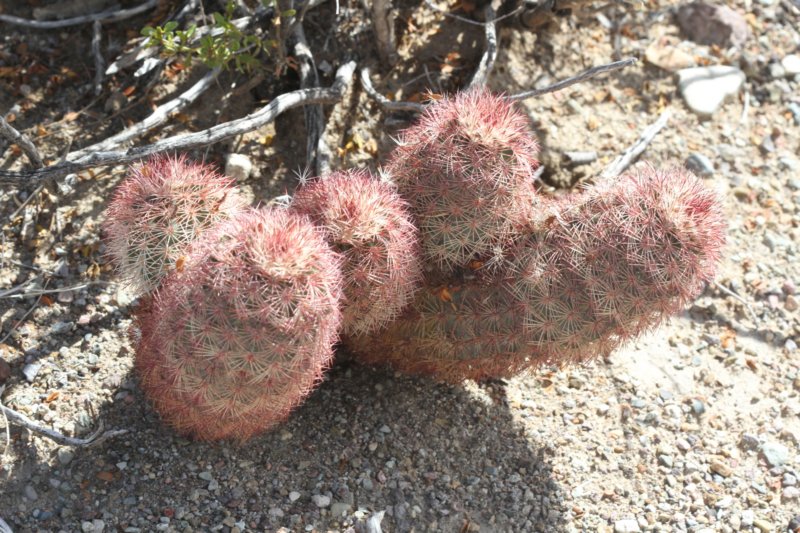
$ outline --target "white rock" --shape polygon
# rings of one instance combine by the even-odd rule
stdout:
[[[640,532],[640,528],[637,520],[633,519],[626,519],[615,522],[614,527],[614,533],[633,533]]]
[[[316,506],[320,508],[324,508],[329,506],[331,501],[330,497],[326,495],[312,495],[312,500]]]
[[[800,74],[800,56],[795,54],[791,54],[786,56],[782,59],[781,64],[785,71],[785,76],[792,76]]]
[[[300,498],[301,494],[297,491],[293,491],[289,493],[288,497],[290,501],[290,502],[294,502]]]
[[[250,177],[253,166],[249,157],[243,154],[231,153],[226,157],[225,174],[237,181],[243,181]]]
[[[736,67],[718,65],[716,66],[691,68],[680,70],[678,84],[679,91],[690,109],[697,114],[703,116],[711,116],[720,106],[727,97],[737,94],[745,81],[745,74]]]

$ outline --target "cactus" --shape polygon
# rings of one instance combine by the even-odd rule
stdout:
[[[187,247],[201,234],[220,222],[231,218],[244,209],[245,204],[232,184],[232,180],[218,174],[208,166],[188,162],[185,157],[156,156],[145,162],[133,165],[126,179],[117,190],[107,210],[105,228],[108,238],[109,255],[119,271],[121,276],[138,295],[153,291],[187,251]]]
[[[295,194],[292,205],[295,210],[308,216],[326,232],[328,241],[343,257],[344,298],[343,303],[343,332],[349,334],[367,333],[384,325],[395,317],[407,304],[420,283],[421,273],[416,229],[410,220],[407,205],[399,196],[392,185],[377,180],[367,171],[352,170],[336,173],[303,186]]]
[[[441,100],[427,108],[419,121],[404,132],[387,165],[388,173],[397,185],[403,197],[410,202],[420,230],[424,257],[445,272],[452,272],[474,260],[481,260],[491,254],[493,248],[504,243],[535,207],[538,198],[532,193],[532,175],[537,165],[538,145],[529,130],[527,119],[503,98],[484,91],[472,91]]]
[[[283,209],[248,211],[206,233],[192,247],[181,268],[172,273],[139,318],[141,336],[135,360],[144,391],[164,420],[181,432],[201,440],[232,438],[243,440],[276,424],[304,399],[330,363],[340,324],[341,273],[339,257],[324,240],[323,234],[304,217]]]
[[[348,339],[349,344],[366,362],[387,362],[402,371],[432,375],[446,381],[506,377],[541,364],[583,361],[607,353],[680,309],[700,292],[704,282],[712,279],[724,241],[724,219],[718,200],[695,177],[680,169],[659,170],[648,168],[599,185],[579,195],[551,203],[529,225],[528,233],[507,249],[505,269],[488,279],[474,279],[458,286],[432,284],[418,296],[411,308],[385,331],[365,338]]]

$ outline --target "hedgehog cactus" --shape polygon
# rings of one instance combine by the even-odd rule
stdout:
[[[122,277],[137,294],[144,294],[157,288],[164,277],[171,271],[190,245],[201,234],[222,221],[230,219],[243,209],[245,204],[233,186],[231,179],[218,174],[208,166],[188,162],[184,156],[179,158],[160,156],[132,166],[125,181],[120,185],[106,212],[106,229],[109,253]]]
[[[245,439],[281,421],[310,392],[330,363],[340,324],[341,271],[338,258],[325,241],[322,233],[304,217],[285,210],[247,211],[204,235],[192,248],[181,268],[170,275],[140,319],[142,337],[137,350],[136,364],[144,391],[164,420],[181,432],[203,440],[228,438]]]
[[[349,339],[350,346],[367,362],[386,362],[402,371],[432,375],[446,381],[510,376],[539,364],[581,361],[606,353],[675,312],[697,295],[703,283],[713,276],[724,238],[724,221],[718,201],[696,178],[677,168],[661,172],[648,167],[641,172],[628,174],[611,183],[604,183],[576,197],[551,204],[508,251],[507,268],[490,279],[477,279],[456,285],[432,285],[418,296],[411,308],[385,331],[370,337]]]
[[[446,273],[465,266],[472,260],[481,260],[491,255],[493,248],[503,243],[529,215],[538,199],[533,193],[532,175],[538,164],[536,157],[538,146],[529,129],[527,119],[503,98],[483,91],[471,91],[441,100],[427,108],[418,122],[404,132],[387,165],[387,171],[405,199],[410,202],[420,230],[424,257]]]
[[[407,305],[418,286],[421,278],[416,229],[410,219],[406,203],[401,199],[392,185],[377,180],[367,171],[351,170],[337,173],[314,181],[298,190],[293,199],[293,208],[309,217],[325,231],[329,244],[343,256],[343,333],[352,334],[366,333],[384,325],[392,319]]]

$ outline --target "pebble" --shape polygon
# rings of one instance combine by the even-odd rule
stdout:
[[[783,500],[793,500],[800,499],[800,489],[794,486],[790,486],[784,488],[781,495]]]
[[[779,443],[771,442],[767,441],[761,447],[761,451],[764,457],[769,464],[769,465],[774,467],[781,466],[789,460],[789,451],[787,447]]]
[[[792,474],[786,472],[783,476],[782,480],[782,484],[784,487],[789,486],[795,486],[797,483],[797,477]]]
[[[730,466],[718,459],[713,459],[710,464],[710,470],[715,473],[723,477],[729,477],[733,472]]]
[[[301,496],[300,492],[295,491],[291,491],[288,496],[290,502],[294,502],[298,500]]]
[[[706,408],[704,403],[698,399],[693,399],[691,404],[692,410],[694,414],[699,416],[706,412]]]
[[[274,507],[269,510],[269,515],[271,516],[278,517],[282,517],[285,515],[284,514],[283,510],[277,507]]]
[[[650,63],[660,68],[669,72],[674,72],[681,69],[696,66],[696,61],[692,55],[675,46],[678,41],[675,37],[663,36],[650,44],[645,51],[645,59]]]
[[[753,450],[757,449],[760,443],[758,438],[756,435],[748,433],[743,433],[740,442],[740,446],[745,449]]]
[[[24,493],[27,498],[33,501],[35,501],[38,499],[38,495],[35,489],[32,485],[26,485],[24,489]]]
[[[755,519],[755,515],[753,510],[748,509],[741,512],[741,525],[745,527],[749,527],[753,525]]]
[[[782,59],[781,64],[787,76],[794,76],[800,74],[800,56],[795,54],[791,54],[786,56]]]
[[[213,479],[209,482],[207,489],[207,490],[211,491],[215,491],[219,489],[220,486],[218,481],[217,481]]]
[[[624,520],[620,520],[615,522],[614,527],[614,533],[633,533],[641,531],[637,520],[633,519],[626,519]]]
[[[692,153],[685,161],[686,168],[701,177],[705,177],[713,175],[714,171],[714,166],[711,160],[703,154],[697,153]]]
[[[737,68],[729,66],[717,65],[713,66],[683,69],[678,72],[678,88],[688,107],[695,113],[701,116],[710,117],[721,105],[727,97],[737,94],[745,81],[745,74]]]
[[[787,338],[784,344],[784,347],[787,352],[792,353],[796,351],[797,350],[797,346],[796,342],[792,339],[791,338]]]
[[[205,471],[198,474],[198,477],[203,480],[207,481],[211,481],[213,478],[211,472]]]
[[[243,154],[231,153],[226,156],[225,173],[226,175],[238,181],[244,181],[248,179],[252,173],[253,165],[249,157]]]
[[[33,383],[40,370],[42,366],[42,363],[36,362],[27,364],[23,368],[23,373],[26,379],[29,383]]]
[[[799,307],[797,299],[794,295],[788,295],[785,300],[784,306],[786,310],[791,312],[796,311]]]
[[[315,505],[319,508],[325,508],[329,506],[331,502],[330,496],[317,494],[312,496],[312,500]]]
[[[331,512],[332,516],[336,517],[340,517],[347,513],[352,509],[352,505],[348,503],[340,502],[335,502],[331,507]]]
[[[732,46],[742,49],[749,36],[749,30],[747,22],[741,14],[727,6],[712,4],[700,1],[682,5],[678,11],[677,18],[679,26],[690,39],[698,44],[715,45],[725,48]]]
[[[753,522],[753,526],[758,529],[765,533],[771,532],[774,530],[774,526],[769,522],[760,518],[756,518]]]

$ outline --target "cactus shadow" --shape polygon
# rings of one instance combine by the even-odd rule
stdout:
[[[275,429],[244,444],[192,442],[179,437],[162,424],[131,380],[113,394],[116,399],[101,406],[99,414],[109,428],[128,428],[132,432],[93,448],[73,449],[75,457],[64,467],[53,454],[26,454],[24,448],[36,449],[31,437],[14,444],[22,460],[14,470],[29,473],[3,480],[9,496],[0,506],[0,512],[11,524],[38,508],[42,529],[80,529],[82,520],[103,519],[108,527],[154,529],[164,515],[170,517],[173,528],[208,530],[231,518],[249,530],[274,531],[284,526],[292,531],[364,530],[366,520],[383,510],[382,531],[566,531],[562,490],[554,478],[549,459],[553,449],[534,441],[514,420],[508,407],[466,387],[441,385],[427,380],[404,377],[344,361],[333,366],[325,381],[287,421]],[[33,473],[40,499],[31,504],[22,495]],[[59,479],[67,488],[47,486],[47,479]]]

